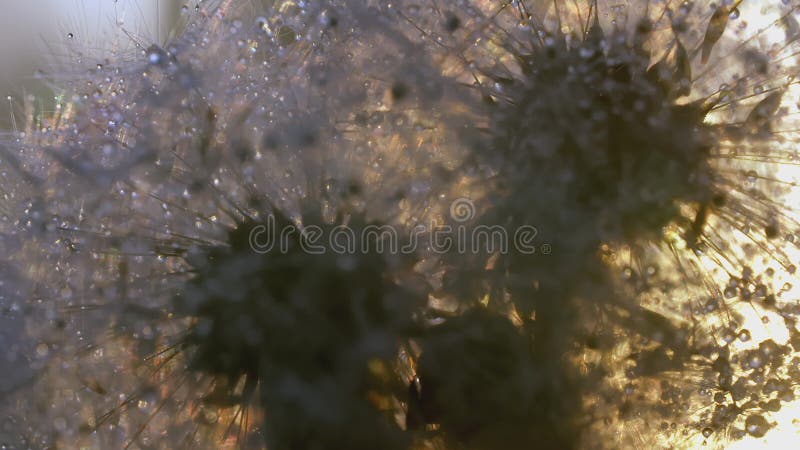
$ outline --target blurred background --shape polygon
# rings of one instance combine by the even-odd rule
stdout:
[[[0,137],[17,127],[23,130],[25,118],[22,112],[26,96],[32,96],[40,109],[52,108],[55,93],[49,86],[49,81],[82,73],[103,63],[105,58],[135,56],[137,41],[146,47],[155,42],[164,42],[177,20],[182,2],[170,0],[0,0],[0,121]],[[34,378],[24,358],[32,352],[33,344],[24,340],[24,325],[16,311],[15,302],[24,303],[25,297],[5,296],[8,292],[0,290],[0,307],[4,312],[0,317],[0,349],[8,349],[7,359],[0,363],[3,368],[0,378],[0,396],[30,382]],[[0,260],[0,286],[23,286],[21,275]],[[5,443],[9,436],[4,434],[9,429],[0,429],[0,443]]]
[[[182,7],[193,8],[196,0],[123,0],[0,0],[3,13],[0,17],[0,108],[0,131],[12,130],[15,120],[20,127],[22,106],[25,95],[34,95],[39,103],[54,96],[45,80],[94,67],[109,58],[128,55],[137,50],[137,42],[146,48],[152,44],[166,41],[178,18]]]

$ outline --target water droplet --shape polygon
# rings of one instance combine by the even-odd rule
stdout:
[[[634,272],[632,268],[628,266],[626,266],[623,270],[623,278],[626,280],[631,280],[634,276]]]
[[[67,33],[67,37],[68,39],[72,39],[74,38],[74,34],[72,32],[68,32],[70,33]]]
[[[164,50],[153,44],[146,52],[146,56],[148,61],[151,65],[158,65],[164,62],[166,55]]]
[[[756,414],[757,415],[751,415],[746,419],[745,426],[747,433],[755,437],[763,437],[766,433],[769,428],[769,425],[764,417]]]
[[[751,337],[749,330],[745,329],[742,329],[738,334],[738,339],[739,337],[740,341],[745,342],[750,341]]]
[[[713,430],[712,429],[707,427],[702,430],[702,435],[706,438],[710,437],[713,432]]]
[[[278,44],[285,47],[291,45],[297,40],[297,36],[295,31],[291,27],[287,26],[283,26],[278,29],[277,38]]]
[[[727,342],[725,343],[730,343],[735,340],[736,336],[734,332],[732,330],[728,329],[723,332],[722,337],[723,341]]]
[[[747,366],[752,369],[756,369],[762,367],[764,363],[763,355],[759,352],[753,352],[747,360]]]

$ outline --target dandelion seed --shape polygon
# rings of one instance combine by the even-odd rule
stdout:
[[[729,225],[755,221],[764,233],[755,237],[749,223],[740,234],[755,242],[765,259],[789,270],[788,250],[772,243],[782,228],[796,228],[794,209],[780,198],[779,180],[754,173],[752,189],[742,191],[741,182],[727,174],[731,166],[742,168],[751,163],[780,164],[785,155],[773,139],[783,95],[792,84],[758,92],[762,97],[749,101],[745,85],[763,86],[763,70],[738,81],[740,100],[722,96],[722,89],[706,85],[710,72],[701,67],[720,51],[733,9],[744,7],[742,2],[714,7],[714,13],[697,24],[704,33],[691,34],[698,5],[629,6],[626,21],[602,25],[604,10],[592,2],[587,10],[558,3],[537,13],[532,35],[518,34],[509,24],[532,17],[527,5],[483,11],[492,21],[481,33],[496,31],[501,48],[494,52],[464,51],[455,42],[441,52],[458,51],[464,76],[478,80],[473,85],[488,102],[488,142],[478,137],[479,158],[497,174],[497,189],[508,194],[495,200],[483,223],[536,223],[555,245],[555,257],[545,262],[523,257],[501,257],[496,272],[486,272],[486,283],[497,308],[511,308],[530,329],[541,366],[551,371],[547,379],[567,380],[579,369],[551,361],[569,353],[577,338],[567,338],[571,333],[597,335],[600,323],[590,320],[586,331],[576,317],[600,315],[639,337],[616,351],[627,351],[634,366],[623,370],[627,378],[661,379],[662,397],[653,403],[680,408],[683,400],[669,392],[680,387],[668,381],[674,373],[695,373],[702,385],[700,369],[686,359],[700,347],[716,348],[717,324],[739,320],[734,301],[751,304],[754,289],[763,297],[770,295],[767,288],[757,288],[751,268],[722,292],[715,287],[715,272],[737,271],[759,252],[746,244],[738,249],[719,240]],[[619,260],[645,267],[661,251],[670,270],[653,273],[625,295],[609,286],[597,257],[613,266]],[[697,285],[699,295],[710,296],[723,306],[720,313],[692,305],[693,288],[684,291],[687,299],[673,304],[677,285]],[[554,395],[562,405],[562,420],[578,406],[568,381],[552,385],[568,395]],[[453,272],[466,271],[454,284],[476,286],[474,264],[451,261]],[[720,391],[726,392],[734,381],[725,365],[718,370]],[[673,229],[682,237],[659,250],[663,232]],[[655,292],[666,275],[670,300],[661,300]],[[747,156],[737,156],[730,144],[751,148]],[[720,65],[739,65],[731,56],[718,55]],[[765,179],[774,191],[767,195],[759,183]],[[552,423],[551,431],[564,426],[565,420]],[[699,315],[705,315],[699,324],[686,323]],[[780,225],[773,218],[779,209],[783,219]],[[491,89],[492,82],[503,84],[504,90]],[[559,434],[574,437],[568,426]],[[505,278],[508,284],[498,289],[497,282]],[[667,42],[662,52],[654,42]],[[575,445],[562,436],[562,446]],[[736,118],[732,109],[746,109]],[[601,390],[599,385],[588,388],[589,393]],[[734,342],[731,333],[722,342]],[[639,139],[638,130],[649,130]],[[527,287],[518,281],[533,280]]]

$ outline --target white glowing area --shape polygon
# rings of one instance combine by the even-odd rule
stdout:
[[[746,450],[788,448],[796,448],[800,439],[800,400],[796,400],[770,415],[775,425],[761,440],[750,437],[727,444],[726,449]],[[781,23],[783,17],[774,10],[766,11],[766,4],[751,1],[742,3],[740,20],[747,20],[750,25],[750,34],[758,33],[758,39],[767,45],[785,45],[787,37],[783,27],[774,25]],[[788,338],[787,331],[778,315],[752,309],[742,309],[745,320],[743,327],[750,330],[752,338],[751,342],[759,342],[770,338],[780,344],[785,343]],[[782,104],[786,108],[783,122],[776,131],[800,129],[797,125],[800,105],[800,90],[797,85],[797,80],[787,78]],[[800,190],[796,185],[800,178],[800,167],[796,161],[787,161],[778,167],[774,177],[793,185],[785,203],[794,208],[787,212],[797,219],[798,213],[795,205],[800,205]],[[786,283],[782,292],[783,301],[796,301],[800,292],[797,286],[800,282],[797,277],[784,274]],[[783,134],[786,154],[797,153],[796,137],[800,136],[798,130]],[[797,249],[787,245],[785,250],[793,261],[800,261],[800,253]],[[782,63],[790,66],[798,64],[796,55],[787,55]],[[762,317],[768,318],[769,323],[763,323]],[[783,88],[776,85],[769,88]],[[796,383],[800,380],[792,380]]]

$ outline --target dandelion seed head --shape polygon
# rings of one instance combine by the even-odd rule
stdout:
[[[423,145],[434,137],[419,122],[432,120],[413,108],[422,100],[415,86],[393,99],[411,110],[392,111],[386,97],[394,79],[417,80],[424,60],[408,71],[403,60],[373,49],[367,38],[408,50],[410,44],[376,27],[360,6],[352,11],[290,8],[265,14],[276,34],[269,35],[245,13],[211,9],[188,24],[183,37],[165,46],[151,45],[134,61],[109,62],[87,82],[77,84],[68,109],[50,130],[30,134],[24,143],[3,156],[14,163],[20,191],[30,193],[20,225],[31,230],[26,250],[37,255],[29,269],[40,282],[54,288],[37,308],[48,319],[34,325],[30,333],[61,344],[47,347],[49,405],[81,405],[68,415],[60,406],[30,430],[35,439],[100,447],[159,445],[186,440],[210,447],[234,436],[242,445],[265,438],[276,445],[329,445],[344,437],[367,448],[400,446],[409,439],[391,417],[397,396],[405,396],[403,383],[392,377],[397,340],[408,336],[412,313],[426,296],[395,285],[398,274],[381,256],[312,258],[296,248],[282,259],[265,259],[241,242],[242,232],[274,213],[284,218],[282,225],[363,225],[377,218],[401,228],[420,205],[400,207],[386,203],[400,194],[409,202],[425,197],[427,189],[407,190],[409,174],[434,170],[425,166],[441,157],[433,151],[425,158],[398,148]],[[380,53],[381,63],[372,74],[351,73],[344,62],[350,53],[371,62]],[[392,120],[361,124],[351,118],[363,112]],[[265,308],[275,308],[272,324],[257,319]],[[362,24],[357,30],[331,26],[331,16],[339,23]],[[286,287],[279,287],[284,268],[295,277]],[[285,415],[264,418],[263,408],[285,410]],[[336,316],[349,317],[352,327],[334,323]],[[296,16],[324,16],[329,19],[307,22]],[[261,283],[274,276],[273,293]],[[23,400],[25,412],[37,405]],[[319,327],[305,320],[317,315]]]
[[[661,228],[679,215],[676,204],[681,201],[704,202],[712,196],[707,158],[711,137],[704,125],[703,104],[676,105],[674,100],[683,94],[690,80],[679,60],[686,57],[683,47],[676,48],[676,66],[669,69],[650,65],[650,60],[641,56],[645,49],[628,46],[623,36],[616,34],[605,36],[598,22],[587,30],[584,40],[568,44],[563,35],[554,37],[553,43],[542,47],[534,44],[531,55],[520,54],[523,76],[519,83],[509,80],[514,94],[498,104],[491,129],[495,132],[492,148],[507,151],[504,159],[515,168],[505,181],[516,193],[529,188],[531,200],[545,188],[564,194],[559,204],[574,204],[569,209],[586,214],[566,217],[561,225],[576,232],[585,224],[592,227],[584,233],[597,233],[594,240],[606,242],[660,233]],[[543,173],[554,174],[561,186],[553,186],[552,177]],[[549,186],[539,186],[530,180],[541,180]],[[536,211],[544,208],[532,205],[529,209]]]
[[[286,217],[279,217],[268,226],[283,231],[294,229],[290,236],[282,236],[279,245],[288,247],[275,254],[253,252],[251,238],[258,225],[248,221],[239,224],[229,232],[226,245],[199,252],[188,258],[195,276],[175,295],[175,312],[196,319],[185,341],[190,367],[198,372],[231,380],[229,393],[219,388],[211,402],[259,402],[266,411],[281,411],[266,423],[268,444],[280,447],[324,445],[337,439],[346,439],[355,446],[392,448],[400,446],[404,440],[399,429],[381,421],[373,406],[363,398],[365,388],[374,403],[390,397],[396,387],[388,376],[399,340],[414,331],[414,311],[424,305],[425,298],[386,279],[388,270],[386,258],[374,251],[374,243],[355,241],[358,250],[373,244],[372,251],[354,254],[333,252],[330,248],[322,255],[303,248],[301,231]],[[326,237],[335,227],[323,222],[319,214],[308,210],[302,220],[302,227],[320,227]],[[358,237],[366,225],[357,217],[351,217],[347,225]],[[240,380],[245,383],[245,392],[237,395],[234,390]],[[259,399],[249,398],[256,386],[260,387]],[[362,433],[365,427],[373,430],[367,434]]]
[[[783,245],[781,230],[796,229],[796,216],[788,195],[792,189],[777,174],[789,159],[778,130],[791,130],[794,119],[786,115],[785,101],[797,94],[791,79],[795,58],[789,51],[795,10],[776,5],[753,11],[750,5],[667,2],[659,5],[643,2],[620,5],[590,2],[588,8],[561,3],[522,3],[499,7],[476,1],[460,29],[473,45],[460,48],[458,37],[446,37],[442,59],[455,47],[464,60],[448,59],[450,71],[473,87],[492,121],[476,146],[500,191],[483,223],[501,223],[505,220],[540,224],[539,232],[555,243],[554,257],[545,262],[516,256],[502,257],[485,274],[490,286],[484,292],[499,309],[510,308],[533,330],[535,354],[547,355],[553,346],[568,352],[567,323],[582,323],[573,333],[586,336],[588,352],[578,352],[578,368],[552,364],[553,378],[582,371],[583,390],[604,394],[590,395],[598,405],[613,405],[600,428],[616,423],[628,428],[652,406],[655,418],[669,410],[678,417],[691,404],[702,405],[718,393],[719,413],[700,407],[688,420],[666,421],[662,438],[742,439],[746,412],[759,406],[728,397],[733,385],[751,398],[764,379],[728,368],[728,359],[744,362],[748,348],[754,364],[762,368],[767,359],[751,346],[770,341],[787,350],[786,337],[795,332],[791,296],[783,297],[776,279],[792,275],[794,249]],[[482,289],[475,280],[474,263],[450,262],[455,288]],[[593,185],[614,167],[604,149],[633,151],[622,159],[621,172]],[[603,266],[621,271],[623,283],[608,291],[598,286],[607,275]],[[431,36],[442,13],[427,21],[415,9],[408,12]],[[615,435],[629,445],[644,445],[648,438],[619,430]],[[608,367],[592,355],[599,347],[620,358]],[[626,126],[613,127],[614,102],[627,102],[620,120]],[[733,342],[739,330],[756,330],[746,345]],[[781,359],[771,370],[780,378],[792,371]],[[602,102],[606,89],[615,90],[608,110]],[[765,67],[763,60],[778,57],[782,63]],[[502,294],[495,289],[499,278],[508,284]],[[715,432],[705,437],[701,430],[710,423]],[[455,293],[469,303],[482,298]],[[562,70],[549,81],[547,68]],[[691,359],[698,350],[704,355],[702,363]],[[652,161],[659,170],[639,170]],[[520,279],[534,279],[532,286],[521,286]],[[616,129],[624,139],[608,140]],[[469,29],[482,30],[473,42]],[[621,342],[612,337],[622,334],[631,336]],[[552,308],[553,296],[564,299]],[[578,197],[580,183],[589,187]],[[586,161],[585,174],[576,161]],[[573,322],[566,317],[585,317]]]

